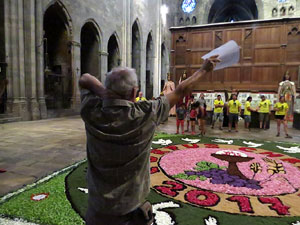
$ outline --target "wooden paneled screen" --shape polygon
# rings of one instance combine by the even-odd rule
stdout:
[[[230,40],[235,40],[240,47],[240,59],[239,63],[229,68],[213,72],[203,77],[197,88],[198,91],[209,90],[230,90],[234,88],[239,90],[276,91],[285,71],[289,70],[290,75],[299,90],[298,72],[300,63],[300,19],[282,19],[280,20],[233,23],[216,25],[180,28],[171,28],[172,34],[171,69],[173,81],[177,84],[182,74],[186,70],[188,76],[191,76],[196,70],[200,68],[203,61],[201,57],[213,49],[225,43]]]

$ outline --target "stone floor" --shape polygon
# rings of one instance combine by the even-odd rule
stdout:
[[[81,160],[85,158],[85,137],[84,124],[78,116],[72,117],[35,121],[0,124],[0,169],[4,169],[8,172],[0,173],[0,197],[9,192],[16,190],[25,185],[32,183],[45,176]],[[222,138],[238,138],[258,140],[284,141],[300,143],[300,131],[290,128],[290,133],[294,139],[285,139],[283,136],[279,138],[275,137],[276,133],[276,123],[272,121],[270,130],[266,131],[254,129],[250,132],[242,128],[242,123],[240,123],[240,128],[238,133],[233,132],[229,133],[225,130],[221,131],[217,129],[212,130],[208,125],[206,136],[212,136]],[[167,122],[157,128],[157,132],[175,133],[175,118],[170,118]]]

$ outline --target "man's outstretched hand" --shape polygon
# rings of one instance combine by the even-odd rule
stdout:
[[[211,72],[213,70],[217,63],[221,62],[219,58],[218,60],[219,55],[216,55],[212,56],[205,60],[201,68],[201,70],[203,70],[207,72]]]

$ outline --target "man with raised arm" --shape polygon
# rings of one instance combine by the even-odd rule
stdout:
[[[81,116],[85,123],[87,139],[87,149],[88,171],[87,177],[89,194],[88,209],[86,216],[86,225],[142,225],[151,224],[153,220],[151,203],[144,201],[150,190],[150,149],[155,130],[159,124],[167,119],[170,108],[186,95],[190,94],[199,82],[202,76],[211,71],[219,59],[215,56],[204,61],[202,68],[197,71],[189,78],[184,81],[171,93],[156,100],[135,102],[135,98],[138,88],[137,76],[134,70],[129,68],[115,68],[108,74],[104,85],[94,77],[88,74],[83,74],[79,81],[81,89]]]

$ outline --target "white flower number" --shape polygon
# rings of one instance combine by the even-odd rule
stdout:
[[[216,218],[209,216],[207,220],[206,218],[205,221],[204,219],[205,225],[218,225],[218,222]]]
[[[292,225],[300,225],[300,221],[296,221],[295,223],[292,223]]]
[[[171,201],[167,202],[164,202],[156,204],[153,205],[153,213],[155,214],[154,221],[153,225],[174,225],[175,223],[175,222],[170,215],[166,212],[162,211],[163,209],[170,208],[179,208],[180,206],[180,205]]]
[[[195,144],[201,141],[199,140],[201,139],[192,139],[186,138],[182,138],[182,140],[191,144]]]
[[[233,140],[226,140],[220,139],[216,139],[211,141],[218,143],[223,143],[232,144],[233,142]]]
[[[167,146],[165,145],[168,145],[172,143],[172,141],[168,139],[169,140],[160,139],[157,141],[152,141],[153,144],[163,145]]]
[[[253,143],[255,142],[249,142],[243,141],[243,144],[247,145],[248,147],[255,148],[262,146],[264,144]]]
[[[300,149],[299,146],[292,147],[288,148],[280,146],[275,146],[278,148],[282,150],[284,150],[284,152],[291,153],[300,153]]]
[[[33,200],[39,201],[46,198],[47,196],[43,194],[42,195],[38,195],[33,197]]]
[[[86,188],[82,188],[78,187],[78,190],[85,193],[86,194],[88,194],[88,189]]]

